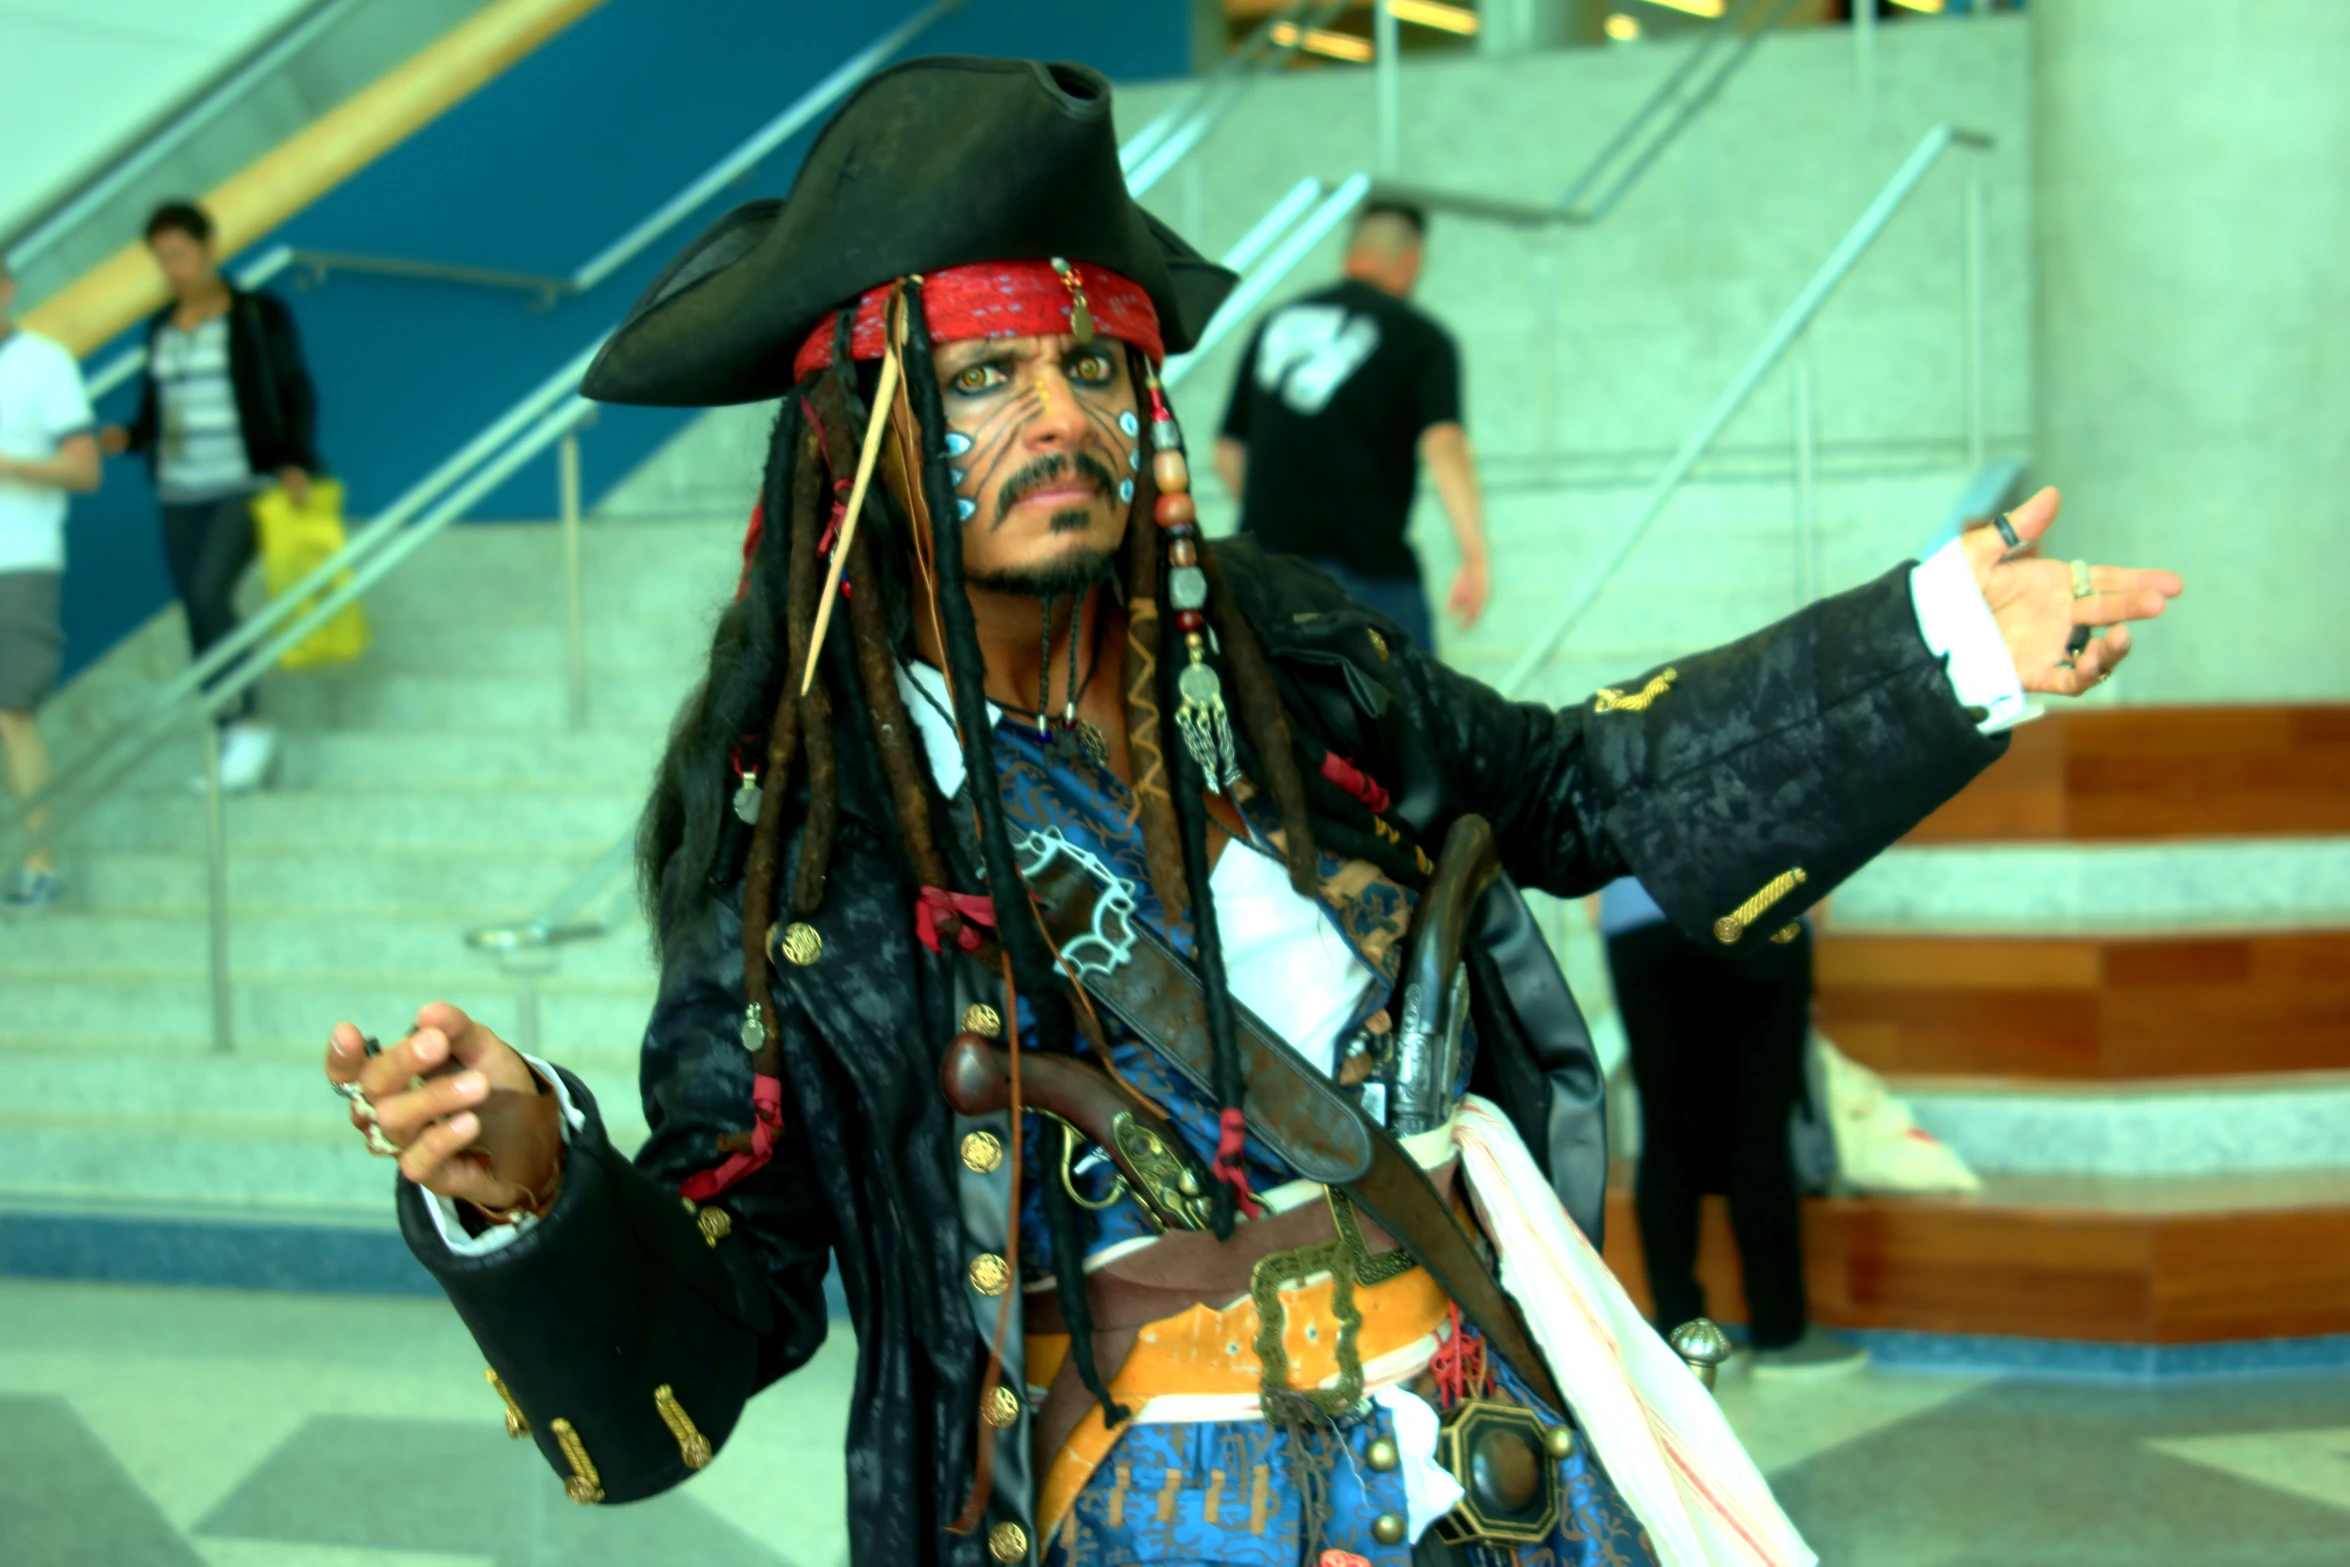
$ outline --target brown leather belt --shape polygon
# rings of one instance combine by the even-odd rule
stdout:
[[[1106,1384],[1114,1380],[1129,1358],[1141,1329],[1200,1304],[1216,1309],[1252,1292],[1260,1264],[1272,1258],[1345,1240],[1359,1275],[1389,1277],[1413,1265],[1400,1242],[1369,1217],[1353,1213],[1342,1197],[1338,1204],[1313,1200],[1283,1213],[1239,1225],[1228,1243],[1206,1232],[1172,1232],[1086,1273],[1086,1295],[1093,1319],[1095,1361]],[[1076,1355],[1064,1356],[1031,1427],[1038,1466],[1048,1465],[1094,1403],[1076,1372]],[[1065,1335],[1068,1331],[1055,1291],[1038,1289],[1027,1296],[1023,1313],[1028,1333]],[[1449,1204],[1457,1171],[1457,1160],[1431,1173],[1432,1185]],[[1346,1215],[1352,1235],[1341,1237],[1340,1215]]]

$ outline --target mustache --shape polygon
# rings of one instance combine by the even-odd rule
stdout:
[[[999,526],[1012,508],[1028,495],[1064,479],[1072,473],[1090,480],[1105,496],[1116,493],[1117,478],[1106,464],[1089,452],[1080,452],[1042,456],[1024,465],[1004,480],[998,491],[996,521]]]

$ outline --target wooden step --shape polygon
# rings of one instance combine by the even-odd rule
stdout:
[[[2106,708],[2059,711],[2015,731],[2010,753],[1908,836],[1911,843],[2045,839],[2106,840],[2250,835],[2287,836],[2350,833],[2350,704],[2287,706]]]
[[[2173,937],[1942,937],[1849,933],[1829,929],[1815,946],[1816,1012],[1822,1027],[1848,1055],[1890,1074],[2105,1080],[2350,1069],[2350,930]]]
[[[2308,1337],[2350,1332],[2350,1172],[2307,1175],[2116,1181],[2079,1177],[1994,1177],[1977,1197],[1816,1197],[1804,1205],[1807,1291],[1813,1320],[1834,1327],[2161,1345]],[[1745,1322],[1746,1309],[1724,1200],[1705,1202],[1698,1269],[1710,1314],[1725,1322]],[[1611,1190],[1604,1257],[1644,1311],[1651,1303],[1630,1190]]]

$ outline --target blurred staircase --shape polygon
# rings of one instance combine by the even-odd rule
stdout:
[[[453,529],[370,600],[377,645],[353,667],[272,676],[263,701],[284,742],[275,788],[228,802],[234,1054],[211,1054],[203,803],[188,792],[193,746],[157,753],[118,795],[74,828],[63,851],[70,896],[42,917],[0,926],[0,1257],[22,1270],[27,1211],[188,1216],[389,1227],[388,1170],[361,1154],[318,1075],[325,1033],[341,1017],[393,1038],[425,999],[453,999],[502,1032],[513,1031],[514,983],[461,944],[465,928],[534,913],[628,829],[639,810],[670,719],[697,672],[714,612],[732,586],[739,522],[633,521],[583,529],[583,591],[590,663],[588,725],[567,727],[560,542],[553,525],[514,524]],[[607,939],[570,952],[540,984],[542,1039],[594,1084],[624,1143],[641,1135],[633,1069],[656,981],[641,926],[631,920]]]
[[[2084,1377],[2278,1373],[2350,1367],[2350,791],[2350,706],[2228,708],[2070,708],[2019,731],[2008,757],[1838,892],[1815,958],[1819,1026],[1847,1053],[1884,1074],[1923,1128],[1960,1153],[1986,1182],[1972,1198],[1830,1195],[1806,1204],[1807,1278],[1820,1319],[1869,1333],[1883,1360]],[[1711,1299],[1731,1321],[1744,1315],[1725,1214],[1709,1213],[1700,1265]],[[1646,1285],[1626,1202],[1608,1256],[1638,1295]]]

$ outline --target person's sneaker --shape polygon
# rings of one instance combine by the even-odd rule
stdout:
[[[55,904],[62,896],[64,888],[63,880],[54,870],[35,870],[28,867],[19,870],[11,880],[0,902],[11,915],[31,914]]]
[[[1815,1328],[1808,1328],[1795,1343],[1775,1348],[1754,1350],[1751,1355],[1752,1375],[1757,1380],[1823,1378],[1858,1372],[1869,1364],[1869,1354],[1865,1347]]]
[[[221,737],[221,785],[224,793],[242,793],[258,788],[265,782],[275,759],[276,741],[274,731],[266,725],[253,722],[241,722],[226,728]]]

